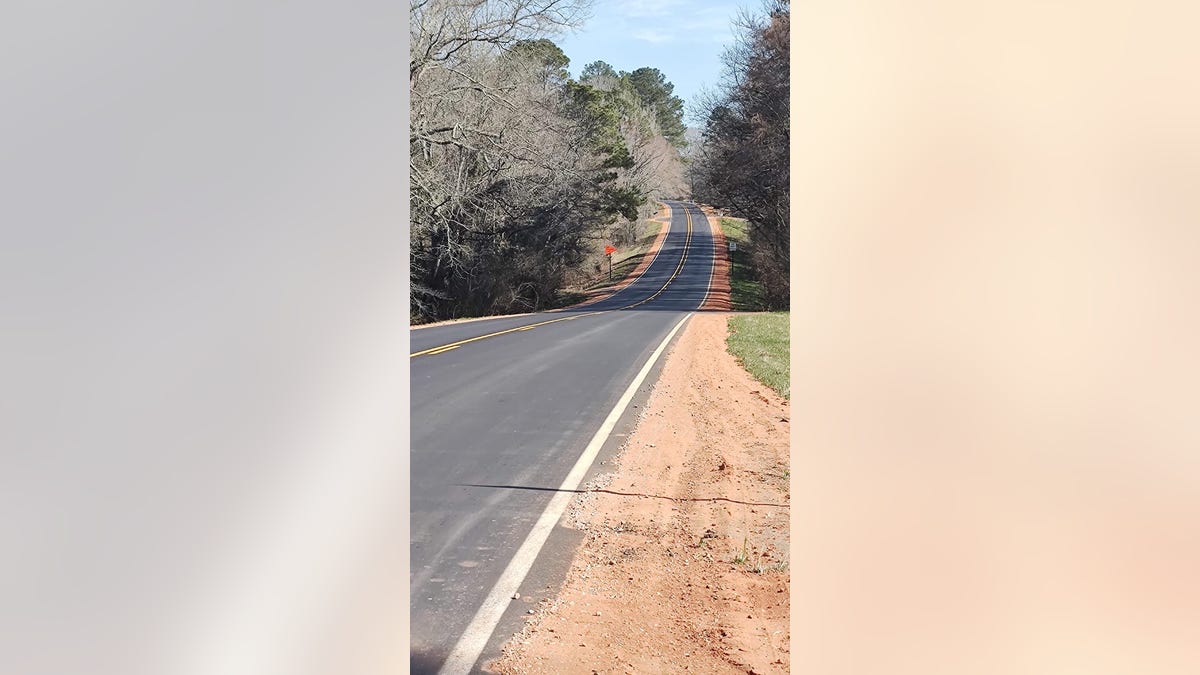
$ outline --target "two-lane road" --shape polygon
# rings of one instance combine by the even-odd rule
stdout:
[[[466,631],[559,487],[644,365],[674,327],[704,302],[713,271],[713,242],[707,219],[693,203],[667,202],[673,211],[670,229],[656,258],[639,279],[606,300],[576,309],[416,329],[411,332],[411,664],[413,672],[435,672],[453,651],[457,663],[474,660],[479,647],[467,648],[467,642],[487,640],[487,648],[474,667],[493,657],[500,635],[488,640],[495,622],[479,621]],[[504,626],[518,620],[525,606],[514,606],[504,617]]]

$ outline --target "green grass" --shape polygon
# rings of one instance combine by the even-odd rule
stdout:
[[[736,240],[741,244],[748,242],[748,221],[738,218],[721,218],[721,227],[727,239]]]
[[[721,228],[728,240],[737,242],[737,250],[731,253],[732,266],[730,276],[731,295],[730,297],[732,309],[736,311],[763,311],[766,307],[761,285],[755,278],[750,261],[748,231],[748,221],[741,219],[721,218]]]
[[[766,313],[731,317],[729,321],[728,351],[735,356],[752,376],[784,397],[790,400],[789,325],[789,312]]]
[[[744,537],[743,546],[740,552],[737,553],[731,562],[735,564],[742,564],[748,562],[749,559],[747,547],[748,541],[748,537]]]
[[[745,565],[748,570],[760,575],[770,572],[782,572],[787,570],[788,566],[787,560],[769,564],[763,564],[763,551],[757,551],[752,558],[748,549],[748,537],[744,537],[742,549],[736,552],[730,563],[736,565]]]

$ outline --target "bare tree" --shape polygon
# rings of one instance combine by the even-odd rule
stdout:
[[[723,56],[725,67],[720,87],[702,98],[699,113],[705,122],[702,147],[693,163],[692,188],[699,198],[729,208],[750,221],[751,252],[755,262],[755,268],[770,306],[785,307],[789,296],[788,282],[790,229],[789,188],[789,89],[790,15],[787,0],[767,0],[761,13],[744,12],[734,23],[739,37]]]
[[[636,222],[647,197],[678,188],[665,179],[678,156],[656,126],[654,110],[643,107],[634,96],[617,106],[621,91],[609,96],[569,80],[566,57],[546,36],[578,24],[585,16],[590,4],[581,0],[423,0],[412,4],[410,152],[412,319],[417,320],[544,308],[614,224]]]

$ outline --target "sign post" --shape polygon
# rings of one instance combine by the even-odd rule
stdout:
[[[610,245],[606,245],[605,250],[605,254],[608,259],[608,267],[609,265],[608,273],[609,281],[613,280],[612,279],[612,254],[616,251],[615,247]]]

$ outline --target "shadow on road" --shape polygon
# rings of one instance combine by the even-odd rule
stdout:
[[[413,675],[436,675],[443,662],[444,657],[413,649],[410,653],[410,668],[409,672]]]

